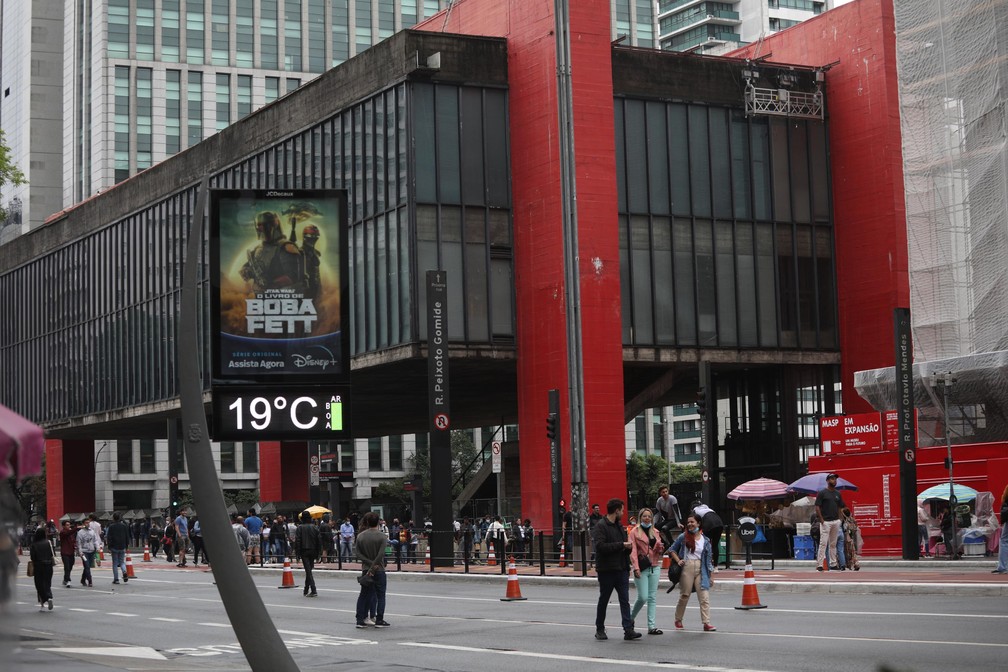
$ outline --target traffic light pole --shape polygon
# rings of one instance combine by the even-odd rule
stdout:
[[[561,516],[558,505],[562,497],[562,457],[560,449],[560,434],[559,421],[560,413],[559,390],[550,388],[548,395],[547,434],[550,444],[551,483],[552,487],[552,517],[554,536],[558,533],[562,526]]]

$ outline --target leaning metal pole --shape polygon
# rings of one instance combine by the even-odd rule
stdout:
[[[212,571],[222,601],[244,654],[252,670],[256,672],[297,672],[299,668],[291,656],[270,617],[245,563],[231,528],[217,471],[213,461],[204,410],[202,386],[198,354],[202,352],[198,328],[198,272],[203,245],[203,222],[208,194],[208,179],[204,178],[200,185],[189,231],[181,293],[178,340],[179,384],[184,443],[194,501],[199,514],[205,545],[213,558]]]
[[[568,372],[571,461],[571,511],[574,517],[575,529],[584,530],[587,522],[588,508],[588,491],[584,415],[584,394],[579,259],[579,249],[572,96],[569,0],[555,0],[556,45],[558,89],[559,136],[560,150],[562,218],[564,239],[565,305],[568,358]]]

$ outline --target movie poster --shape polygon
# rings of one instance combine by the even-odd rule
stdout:
[[[257,191],[213,190],[211,197],[211,242],[216,244],[212,258],[218,267],[211,271],[216,283],[214,315],[219,323],[215,327],[216,376],[224,379],[300,378],[346,378],[349,372],[345,279],[346,262],[345,192],[313,190],[267,190]]]

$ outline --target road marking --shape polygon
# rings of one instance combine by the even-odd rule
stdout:
[[[65,648],[41,648],[37,650],[65,654],[83,654],[101,656],[134,658],[152,660],[167,660],[164,656],[152,648],[148,647],[69,647]]]
[[[343,637],[286,630],[278,630],[280,634],[293,635],[284,639],[285,646],[289,649],[295,649],[367,644],[375,646],[378,642],[359,638]],[[200,657],[219,656],[219,655],[240,653],[242,650],[240,644],[215,644],[196,647],[185,647],[166,650],[166,652],[181,656]]]
[[[767,633],[762,632],[758,633],[727,632],[721,631],[722,636],[732,636],[770,638],[803,639],[835,641],[865,642],[887,644],[918,644],[923,646],[934,645],[962,645],[972,647],[1008,648],[1008,643],[979,642],[967,641],[943,641],[930,639],[923,640],[845,636],[809,635],[793,634]]]
[[[183,622],[183,619],[170,618],[166,617],[150,617],[149,620],[168,622],[174,623]]]
[[[109,616],[123,617],[132,618],[138,617],[137,614],[117,612],[106,612],[106,615]]]
[[[208,627],[230,628],[232,627],[230,623],[221,623],[206,622],[202,623],[198,623],[198,625]]]
[[[399,642],[398,645],[473,653],[530,658],[575,662],[644,668],[695,670],[699,668],[696,663],[684,664],[656,661],[643,661],[638,658],[624,659],[611,659],[599,657],[582,656],[516,651],[426,643],[420,642]],[[764,672],[753,668],[739,668],[702,665],[702,669],[706,672]]]
[[[72,608],[67,608],[68,611],[80,612],[85,613],[93,613],[97,611],[98,610],[93,609],[79,608],[70,607]]]

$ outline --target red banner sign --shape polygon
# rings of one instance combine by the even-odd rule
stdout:
[[[862,453],[883,451],[883,440],[881,412],[828,417],[820,419],[820,438],[823,454]]]

